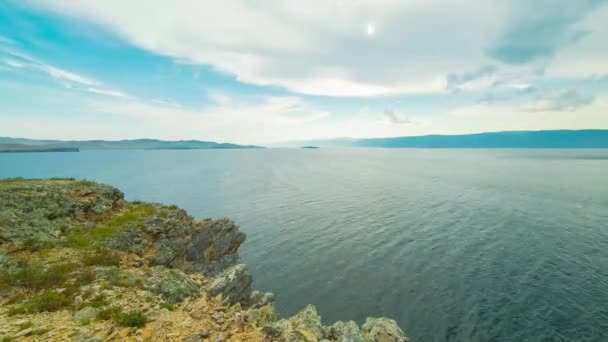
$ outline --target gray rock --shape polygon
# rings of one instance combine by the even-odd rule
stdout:
[[[364,338],[362,333],[357,324],[353,321],[349,321],[345,322],[339,321],[326,329],[326,337],[332,340],[340,342],[363,342]]]
[[[243,264],[239,264],[232,267],[215,276],[207,287],[207,290],[211,296],[215,297],[221,294],[223,299],[227,304],[232,305],[239,303],[244,306],[248,306],[251,295],[251,291],[252,277],[248,270],[247,266]]]
[[[91,338],[79,338],[75,340],[72,341],[74,342],[103,342],[103,340],[99,338],[95,337]]]
[[[395,321],[384,317],[380,318],[374,318],[368,317],[362,328],[364,338],[366,342],[409,342],[409,338],[405,334],[399,327]]]
[[[256,290],[252,292],[250,300],[250,306],[258,308],[267,305],[271,303],[275,303],[275,297],[273,293],[271,292],[262,292]]]
[[[282,320],[274,324],[264,328],[264,332],[269,336],[280,341],[290,341],[314,342],[322,340],[324,336],[323,327],[321,323],[321,319],[314,306],[309,305],[301,311],[287,320],[286,323]],[[278,333],[278,338],[276,337]]]
[[[151,292],[159,294],[163,294],[167,302],[172,304],[180,302],[189,297],[197,297],[200,293],[200,287],[182,272],[178,270],[166,268],[162,266],[156,266],[151,269],[151,274],[145,279],[144,287]]]
[[[124,204],[124,197],[121,191],[109,186],[86,181],[77,181],[70,179],[33,180],[14,179],[1,181],[0,189],[0,239],[19,246],[30,245],[34,242],[41,242],[50,243],[58,241],[57,232],[65,232],[88,221],[95,216],[120,207]]]
[[[77,322],[91,321],[92,320],[96,318],[100,311],[101,310],[90,306],[88,306],[76,312],[73,316],[73,320]]]
[[[278,317],[275,303],[271,303],[261,307],[252,307],[249,309],[244,311],[244,320],[248,322],[253,323],[258,326],[262,326],[269,325],[277,321]]]

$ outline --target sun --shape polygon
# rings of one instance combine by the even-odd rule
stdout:
[[[373,36],[375,34],[376,30],[376,26],[372,23],[367,23],[365,29],[365,34],[368,36]]]

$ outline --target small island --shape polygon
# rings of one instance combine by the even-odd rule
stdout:
[[[230,219],[195,219],[177,206],[125,200],[122,192],[110,186],[90,181],[58,178],[35,180],[17,178],[0,180],[0,340],[39,341],[277,341],[310,342],[314,341],[407,342],[408,338],[393,319],[385,318],[368,318],[361,326],[353,321],[340,321],[328,326],[323,325],[315,307],[310,304],[291,317],[282,318],[278,315],[273,293],[252,290],[252,277],[246,265],[240,261],[238,249],[247,237]]]
[[[303,149],[319,149],[319,147],[317,146],[304,146],[299,148]]]

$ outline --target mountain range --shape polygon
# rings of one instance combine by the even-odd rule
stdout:
[[[310,145],[325,147],[371,147],[394,148],[608,148],[608,130],[595,129],[587,130],[553,130],[531,131],[510,131],[455,135],[433,135],[379,138],[366,139],[346,138],[319,140],[310,140],[284,143],[280,146],[291,147]]]
[[[0,137],[0,151],[5,152],[43,152],[66,151],[93,150],[158,150],[169,149],[173,150],[190,149],[240,149],[261,148],[260,146],[210,142],[206,141],[192,140],[168,141],[152,139],[118,140],[120,141],[93,140],[79,141],[72,140],[68,141],[56,140],[39,140],[20,138]]]

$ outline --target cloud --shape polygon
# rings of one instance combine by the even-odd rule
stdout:
[[[128,95],[122,92],[115,90],[106,89],[98,88],[94,88],[90,87],[92,88],[87,88],[87,91],[97,94],[121,98],[125,98],[129,97]]]
[[[473,88],[480,83],[480,79],[485,84],[491,83],[492,77],[496,74],[497,70],[496,66],[488,65],[490,66],[485,66],[469,71],[458,74],[456,73],[451,73],[446,76],[446,89],[453,92],[458,92],[464,89]]]
[[[591,105],[594,101],[594,97],[590,95],[584,94],[576,90],[569,89],[561,92],[542,96],[531,106],[523,109],[524,111],[535,112],[548,112],[573,111],[583,107]]]
[[[542,58],[552,57],[559,49],[573,44],[586,36],[589,32],[576,27],[577,22],[581,20],[588,14],[602,4],[607,3],[603,0],[580,0],[576,1],[566,0],[556,1],[528,1],[522,2],[514,1],[518,5],[513,9],[512,19],[508,22],[506,27],[493,44],[486,50],[489,56],[499,61],[511,64],[524,64]]]
[[[25,67],[25,64],[15,60],[11,59],[6,59],[2,62],[4,62],[4,64],[12,68],[21,68]]]
[[[83,85],[90,86],[95,86],[100,85],[100,82],[91,79],[72,72],[49,65],[45,64],[34,64],[33,67],[41,71],[46,73],[52,77],[58,80],[63,81],[67,81]]]
[[[13,69],[28,69],[43,73],[62,83],[65,88],[71,89],[76,85],[91,93],[113,97],[127,98],[130,95],[118,90],[109,88],[99,81],[52,65],[44,62],[37,58],[12,48],[0,49],[2,51],[15,58],[4,58],[3,63]]]
[[[491,15],[478,15],[474,21],[470,20],[471,13],[501,14],[506,6],[483,2],[473,3],[463,0],[451,0],[440,3],[423,1],[365,0],[353,2],[314,0],[303,2],[266,2],[262,4],[241,0],[210,2],[191,0],[167,3],[162,1],[153,3],[156,10],[141,16],[141,8],[150,6],[149,2],[141,0],[128,1],[108,0],[103,2],[62,0],[28,0],[30,4],[62,14],[97,23],[138,47],[177,60],[208,65],[219,71],[233,75],[241,82],[266,86],[279,86],[296,93],[327,96],[362,97],[402,94],[441,92],[445,91],[445,75],[456,70],[463,70],[472,65],[484,65],[487,59],[481,46],[498,28],[497,19]],[[374,35],[366,34],[369,23],[373,23]]]
[[[392,124],[412,124],[413,122],[409,118],[405,117],[399,117],[393,110],[389,109],[384,109],[384,114]]]

